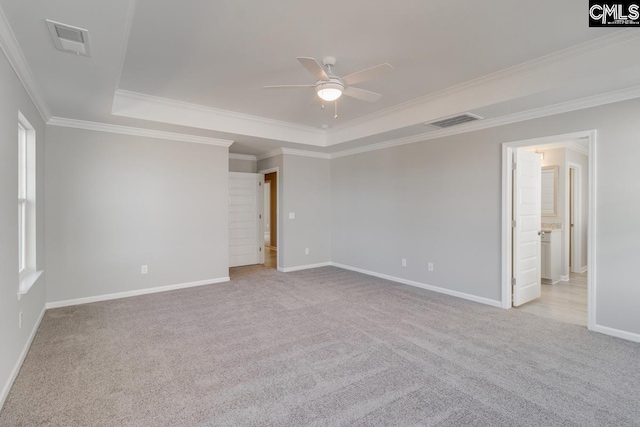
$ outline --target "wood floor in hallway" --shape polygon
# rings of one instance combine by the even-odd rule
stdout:
[[[587,273],[572,273],[568,282],[560,282],[554,285],[546,284],[542,284],[542,296],[538,299],[530,302],[518,308],[519,310],[568,323],[584,326],[587,326]]]
[[[275,269],[277,269],[277,251],[266,246],[265,247],[265,251],[264,266]]]

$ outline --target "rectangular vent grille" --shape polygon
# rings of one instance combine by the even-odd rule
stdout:
[[[64,39],[85,44],[82,36],[82,32],[74,29],[57,26],[54,26],[58,37]]]
[[[446,128],[482,119],[482,117],[468,113],[463,114],[437,120],[438,121],[428,122],[424,124],[440,128]]]
[[[54,44],[57,49],[63,51],[73,53],[80,55],[90,56],[90,52],[88,30],[49,20],[46,20],[51,37]]]

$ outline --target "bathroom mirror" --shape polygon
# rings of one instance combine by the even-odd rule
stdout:
[[[542,167],[541,176],[541,216],[557,216],[558,170],[558,166],[549,166],[545,167]]]

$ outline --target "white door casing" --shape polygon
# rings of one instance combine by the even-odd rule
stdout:
[[[246,265],[260,264],[264,263],[264,251],[263,222],[262,218],[264,199],[264,176],[260,174],[229,172],[229,266],[234,267]]]
[[[568,256],[572,256],[570,263],[572,268],[567,272],[582,273],[582,186],[582,173],[581,166],[571,162],[567,162],[567,169],[570,174],[573,169],[573,188],[570,188],[572,182],[567,182],[568,191],[566,192],[571,196],[567,198],[566,204],[569,206],[565,209],[567,213],[565,223],[569,224],[570,228],[573,223],[573,229],[569,228],[567,245],[566,251]],[[572,196],[574,200],[568,200]],[[572,246],[570,251],[569,244]]]
[[[513,187],[514,192],[513,205],[513,217],[516,223],[513,229],[513,275],[515,282],[513,289],[513,306],[519,306],[541,296],[541,238],[540,234],[541,224],[541,155],[518,148],[515,152],[515,167]]]
[[[588,163],[588,182],[583,183],[588,187],[588,202],[586,201],[588,208],[587,220],[588,224],[587,243],[587,264],[589,269],[587,291],[588,297],[587,328],[591,330],[638,342],[637,334],[628,333],[599,325],[597,321],[597,291],[598,283],[597,279],[598,255],[597,246],[598,224],[596,207],[598,197],[597,184],[597,154],[598,150],[597,131],[593,129],[563,134],[506,142],[502,143],[502,299],[502,307],[506,309],[513,307],[513,288],[512,284],[513,272],[513,243],[512,239],[513,231],[512,225],[513,215],[513,154],[519,148],[552,144],[562,141],[569,141],[581,139],[587,139],[589,148]]]

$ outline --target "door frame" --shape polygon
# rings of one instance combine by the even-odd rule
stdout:
[[[276,172],[276,182],[275,184],[277,189],[276,208],[276,220],[277,228],[276,232],[277,240],[277,249],[276,253],[277,265],[277,271],[281,271],[283,247],[282,242],[282,225],[280,221],[280,215],[281,217],[280,208],[280,202],[282,195],[280,168],[279,167],[267,168],[269,169],[259,170],[257,173],[264,175],[270,173]]]
[[[556,143],[562,141],[587,138],[589,148],[589,165],[588,236],[588,261],[589,271],[588,275],[587,310],[587,328],[593,330],[596,326],[596,276],[596,199],[597,195],[596,182],[596,166],[597,130],[588,130],[573,133],[502,143],[502,293],[501,306],[505,309],[512,308],[512,287],[511,283],[512,271],[511,259],[512,255],[511,225],[512,221],[512,161],[514,150],[518,148]]]
[[[582,251],[581,242],[582,238],[581,234],[582,222],[581,214],[582,206],[582,169],[580,165],[572,162],[567,162],[567,186],[566,191],[567,197],[565,203],[565,223],[570,224],[571,212],[573,209],[574,225],[573,233],[570,228],[567,231],[567,235],[565,247],[565,251],[567,260],[566,264],[568,268],[569,274],[573,272],[578,273],[583,273],[582,268]],[[573,168],[573,184],[570,178],[571,172]],[[571,203],[570,197],[573,197],[573,203]]]

